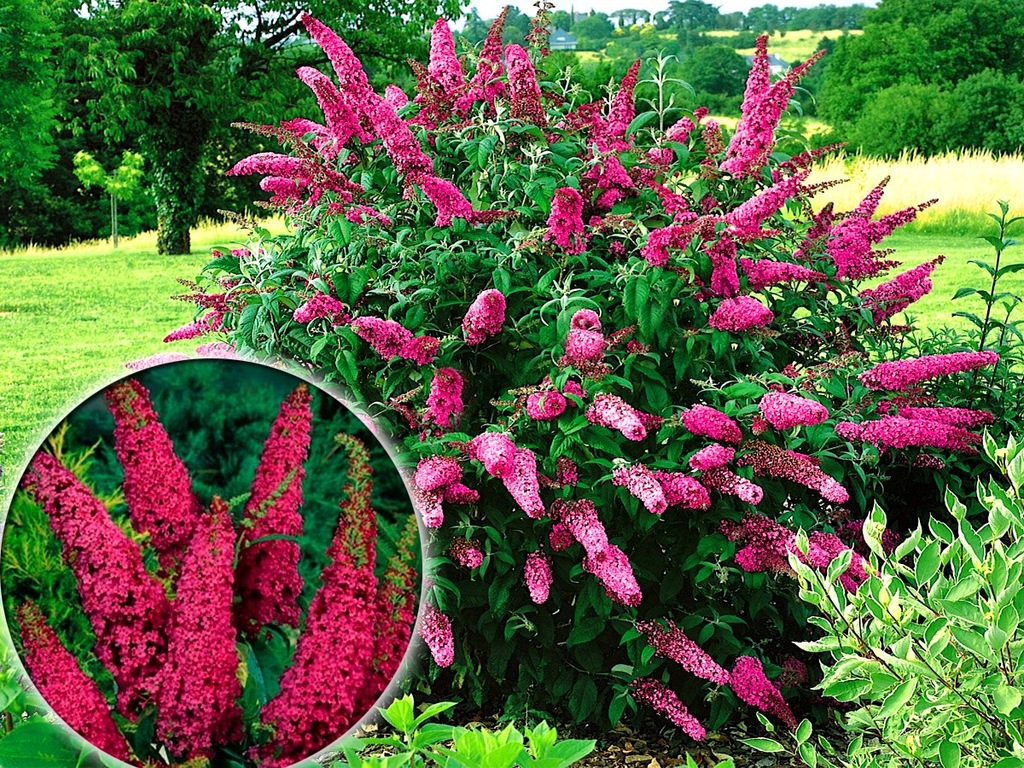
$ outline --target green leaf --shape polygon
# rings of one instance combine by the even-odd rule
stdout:
[[[1021,703],[1023,697],[1019,689],[1006,685],[999,685],[993,691],[993,698],[997,711],[1008,717]]]
[[[381,710],[381,714],[395,729],[404,734],[408,734],[413,729],[414,717],[413,697],[407,695],[394,701],[391,705],[386,708]]]
[[[924,585],[930,582],[937,572],[940,565],[940,558],[941,542],[938,540],[932,540],[924,549],[921,553],[915,565],[915,573],[918,585]]]
[[[59,725],[42,721],[30,721],[18,726],[8,734],[0,739],[0,764],[5,768],[67,768],[76,764],[79,754],[79,749],[70,745],[69,734]]]
[[[961,756],[961,749],[959,744],[945,740],[940,745],[939,750],[940,762],[944,768],[959,768]]]
[[[879,718],[888,718],[894,715],[912,698],[917,686],[918,678],[909,678],[894,690],[884,701],[878,713]]]
[[[768,753],[778,753],[784,751],[784,747],[779,743],[771,739],[758,737],[749,739],[741,739],[739,742],[758,751]]]

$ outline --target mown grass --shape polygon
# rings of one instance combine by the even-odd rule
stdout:
[[[210,246],[240,241],[243,235],[236,227],[206,226],[193,233],[193,254],[184,256],[157,256],[153,234],[127,241],[115,252],[108,243],[90,243],[54,250],[30,248],[0,254],[0,280],[4,287],[0,303],[0,346],[5,364],[0,367],[0,428],[4,443],[0,460],[4,473],[2,499],[23,468],[29,450],[35,447],[64,414],[99,387],[125,373],[125,362],[162,351],[195,349],[197,341],[165,344],[161,340],[169,331],[194,319],[194,305],[170,298],[185,291],[176,279],[193,277],[208,260]]]

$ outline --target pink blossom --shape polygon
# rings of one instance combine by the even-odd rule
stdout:
[[[748,278],[749,288],[754,291],[759,291],[772,285],[793,282],[827,282],[828,277],[824,274],[801,265],[787,262],[777,262],[766,259],[753,260],[746,258],[742,258],[738,261]]]
[[[394,84],[388,84],[385,89],[385,99],[396,111],[407,105],[409,101],[408,95],[400,88]]]
[[[565,411],[567,406],[566,398],[556,390],[534,392],[528,397],[526,409],[528,416],[535,420],[546,421],[555,419]]]
[[[686,509],[706,510],[710,508],[710,497],[707,489],[693,477],[681,472],[670,472],[659,470],[654,473],[662,487],[668,506],[680,506]]]
[[[163,342],[168,343],[192,339],[221,330],[223,316],[221,312],[214,310],[192,322],[173,330],[164,337]]]
[[[360,62],[351,49],[334,31],[307,13],[303,13],[301,20],[313,38],[324,51],[333,67],[339,82],[341,91],[348,103],[358,107],[367,103],[367,98],[374,94]]]
[[[689,465],[691,469],[698,471],[723,467],[732,462],[735,456],[735,449],[717,444],[712,444],[696,452],[689,460]]]
[[[598,516],[596,508],[592,501],[585,498],[577,501],[566,503],[561,512],[561,522],[576,541],[582,545],[588,556],[595,556],[605,550],[609,544],[606,531]]]
[[[503,294],[495,289],[487,289],[479,294],[469,308],[463,320],[462,326],[466,335],[467,343],[474,346],[482,343],[489,338],[500,332],[505,321],[506,305],[506,300]]]
[[[345,213],[347,219],[355,224],[366,224],[373,222],[382,227],[390,227],[392,223],[392,219],[387,215],[370,206],[364,205],[355,205],[349,207]]]
[[[588,246],[582,219],[583,200],[578,190],[571,187],[561,187],[555,190],[551,203],[551,211],[547,222],[548,230],[544,235],[544,240],[553,240],[567,254],[572,255],[584,252]]]
[[[450,667],[454,660],[454,641],[450,619],[430,603],[425,603],[418,628],[420,634],[428,646],[434,661],[439,667],[445,668]]]
[[[428,72],[432,81],[444,92],[449,94],[454,93],[465,87],[465,80],[461,65],[455,51],[454,40],[448,24],[444,19],[438,18],[433,28],[431,36]]]
[[[420,460],[414,474],[414,484],[422,491],[431,492],[461,481],[463,476],[463,470],[456,458],[451,456],[431,456]]]
[[[381,140],[387,154],[400,176],[408,182],[418,183],[422,178],[433,175],[433,162],[425,153],[407,122],[398,116],[394,106],[372,92],[367,97],[366,111],[367,117]]]
[[[945,259],[940,255],[938,258],[902,273],[872,289],[865,289],[858,295],[871,311],[876,325],[904,310],[912,303],[918,300],[931,291],[933,284],[928,275]]]
[[[616,155],[611,154],[604,157],[585,174],[584,178],[597,183],[597,188],[602,191],[595,203],[596,208],[609,209],[619,200],[636,192],[636,185]]]
[[[553,551],[558,552],[563,551],[573,544],[575,540],[573,535],[570,530],[564,523],[556,522],[553,526],[549,534],[549,543]]]
[[[771,83],[767,49],[768,35],[758,37],[753,64],[748,79],[741,110],[742,116],[728,147],[726,159],[721,163],[721,169],[737,176],[753,176],[765,165],[774,147],[774,133],[797,83],[808,68],[820,58],[823,52],[818,52],[802,65],[795,67],[775,84]]]
[[[809,536],[807,556],[801,558],[820,571],[825,572],[836,557],[850,549],[834,534],[819,532],[812,532]],[[840,582],[847,591],[855,592],[861,583],[867,580],[868,576],[864,566],[864,560],[860,555],[855,553],[848,568],[839,577]]]
[[[435,371],[427,401],[427,411],[424,417],[424,423],[435,424],[443,428],[449,428],[453,427],[464,407],[462,398],[463,384],[462,376],[455,370],[451,368],[440,368]]]
[[[775,429],[783,430],[802,425],[809,426],[822,423],[829,418],[828,408],[816,401],[783,392],[771,391],[763,396],[759,404],[759,408],[763,416]]]
[[[985,411],[954,407],[925,407],[899,406],[898,415],[905,418],[938,422],[952,426],[972,429],[994,423],[995,418],[992,413]]]
[[[725,468],[716,468],[703,471],[701,478],[702,484],[710,489],[716,490],[724,494],[735,496],[748,503],[754,505],[759,504],[763,498],[763,491],[761,487]]]
[[[746,237],[756,236],[765,220],[782,209],[786,202],[797,194],[810,172],[804,171],[779,181],[772,186],[762,190],[728,213],[725,218],[731,230],[741,236]]]
[[[641,254],[653,267],[664,267],[669,263],[669,248],[679,249],[687,247],[697,232],[694,226],[686,224],[668,226],[653,230],[649,233],[647,241],[641,249]]]
[[[840,483],[823,471],[810,457],[755,439],[746,446],[751,449],[739,459],[740,466],[751,466],[757,475],[786,479],[817,491],[827,500],[839,504],[849,501],[849,493]]]
[[[617,396],[605,393],[601,393],[595,396],[593,403],[586,411],[586,417],[590,423],[617,430],[630,440],[635,441],[643,440],[647,435],[647,429],[642,418],[641,413]]]
[[[311,322],[316,319],[323,318],[328,320],[333,327],[347,323],[350,319],[344,304],[328,294],[318,292],[297,308],[292,316],[295,322],[305,324]]]
[[[37,453],[24,476],[22,486],[46,513],[57,540],[61,543],[63,557],[76,577],[82,608],[92,627],[96,638],[94,649],[99,660],[112,674],[118,690],[117,711],[127,718],[135,717],[154,690],[156,675],[163,664],[166,647],[166,628],[170,607],[162,584],[147,572],[138,543],[132,539],[111,519],[105,506],[74,474],[49,454]]]
[[[930,421],[922,419],[908,419],[902,416],[885,416],[879,419],[856,424],[849,422],[840,422],[836,427],[836,433],[848,440],[856,440],[872,444],[884,449],[888,448],[931,447],[954,451],[970,451],[981,440],[981,436],[963,428],[936,421]]]
[[[639,59],[633,63],[625,76],[610,105],[603,133],[600,137],[599,147],[606,146],[601,151],[611,150],[624,151],[629,147],[626,135],[627,130],[635,115],[634,91],[637,83],[641,63]]]
[[[375,699],[382,691],[369,688],[379,680],[374,674],[375,636],[378,624],[377,603],[378,588],[374,568],[377,535],[376,518],[370,499],[372,490],[369,455],[361,441],[350,437],[345,443],[350,455],[343,502],[339,506],[339,522],[327,554],[332,561],[322,570],[320,584],[310,604],[291,664],[281,676],[279,693],[262,708],[261,721],[273,729],[274,739],[254,749],[268,768],[284,768],[311,755],[337,739],[363,715],[359,703]]]
[[[178,352],[162,352],[136,360],[127,362],[124,366],[130,370],[137,371],[156,366],[178,361],[191,359],[188,355]]]
[[[736,660],[731,675],[730,685],[740,699],[761,711],[778,718],[788,727],[793,728],[797,727],[797,721],[790,708],[778,690],[764,675],[762,664],[757,658],[742,656]]]
[[[707,437],[715,441],[737,444],[742,440],[743,435],[737,423],[723,412],[703,404],[697,404],[682,413],[682,421],[685,428],[696,435]]]
[[[524,579],[530,594],[531,599],[535,604],[540,605],[546,602],[549,596],[549,591],[553,581],[550,559],[540,550],[528,553],[524,571]]]
[[[413,334],[395,321],[369,316],[354,318],[350,324],[355,334],[368,343],[379,356],[385,360],[389,360],[399,355],[405,345],[413,339]]]
[[[125,762],[132,761],[131,750],[113,718],[107,701],[94,680],[83,671],[76,658],[62,643],[37,606],[30,602],[17,608],[17,620],[20,627],[22,643],[22,658],[33,683],[47,703],[62,720],[91,744]]]
[[[547,119],[541,100],[541,93],[534,67],[526,51],[520,45],[510,44],[505,47],[505,62],[508,72],[510,111],[511,117],[542,127],[547,125]]]
[[[997,353],[989,351],[980,352],[960,352],[903,359],[883,362],[860,374],[860,381],[870,389],[881,390],[902,391],[922,381],[996,364],[1000,358]]]
[[[788,557],[794,548],[795,534],[789,529],[762,515],[754,514],[745,516],[741,522],[722,521],[720,528],[728,540],[744,544],[735,554],[735,560],[742,569],[749,572],[761,572],[768,571],[791,574]]]
[[[470,83],[468,90],[456,101],[455,108],[461,114],[467,113],[475,102],[480,101],[486,102],[491,110],[497,97],[505,92],[505,83],[499,79],[504,69],[502,61],[502,32],[508,13],[506,8],[495,20],[488,33],[478,60],[477,70]]]
[[[540,487],[536,456],[530,449],[518,447],[514,455],[511,468],[501,476],[501,480],[515,501],[526,513],[531,518],[536,519],[544,515],[545,509],[544,503],[540,497]]]
[[[422,366],[433,362],[440,348],[440,340],[430,336],[423,335],[412,338],[405,342],[399,352],[399,356],[405,359],[410,360]]]
[[[484,558],[483,552],[479,543],[462,537],[454,537],[449,547],[449,556],[458,564],[468,569],[474,569],[478,568],[482,565]]]
[[[710,283],[710,289],[716,295],[724,297],[734,297],[739,290],[739,280],[736,262],[736,243],[726,232],[705,249],[712,263],[712,273]]]
[[[668,505],[663,489],[656,476],[651,470],[641,464],[633,464],[627,466],[614,469],[612,475],[614,485],[624,487],[634,496],[640,500],[648,511],[659,515],[664,513]]]
[[[578,467],[572,459],[567,456],[559,456],[556,461],[556,483],[559,485],[572,487],[576,486],[579,480],[579,472]]]
[[[485,432],[472,439],[469,443],[468,448],[470,458],[481,462],[490,474],[497,477],[502,477],[512,471],[517,448],[509,436],[503,433],[495,432]]]
[[[618,604],[635,607],[642,601],[642,592],[637,582],[630,563],[624,552],[617,545],[609,544],[601,551],[592,555],[588,553],[584,560],[584,570],[596,576],[604,588],[608,597]]]
[[[461,218],[467,221],[472,221],[474,217],[474,212],[471,204],[460,190],[451,182],[430,174],[425,174],[415,180],[437,209],[437,215],[435,221],[435,226],[442,227],[450,226],[455,217]]]
[[[114,436],[116,454],[124,472],[123,490],[133,526],[140,532],[148,533],[163,566],[173,571],[202,515],[201,507],[194,493],[188,470],[175,453],[173,444],[155,411],[148,391],[139,381],[127,379],[107,389],[105,398],[115,423]]]
[[[706,737],[706,731],[696,718],[690,713],[674,692],[662,683],[652,678],[638,678],[631,683],[632,695],[636,702],[649,707],[665,717],[695,741],[703,741]]]
[[[232,615],[235,539],[228,507],[220,498],[214,496],[210,510],[192,537],[183,561],[170,616],[166,662],[160,672],[155,702],[158,713],[157,733],[171,754],[187,760],[213,757],[214,745],[239,741],[242,736],[242,713],[236,703],[242,692],[238,676],[239,657],[236,648],[237,637]]]
[[[224,342],[208,342],[197,346],[195,351],[198,356],[206,358],[227,359],[236,360],[240,358],[234,345]]]
[[[239,600],[236,616],[238,626],[246,635],[255,636],[267,623],[298,627],[300,615],[297,601],[303,590],[303,582],[298,570],[300,551],[297,541],[286,538],[258,541],[267,536],[300,537],[303,531],[303,520],[300,510],[303,501],[302,488],[305,471],[303,466],[308,454],[312,424],[311,397],[308,387],[302,383],[284,400],[264,444],[249,498],[244,510],[236,577]]]
[[[739,296],[724,300],[716,309],[709,319],[708,325],[718,330],[737,332],[744,332],[769,325],[774,319],[774,314],[757,299],[751,296]]]
[[[579,366],[603,360],[607,346],[607,342],[601,330],[601,324],[598,315],[593,310],[583,309],[576,312],[572,317],[565,344],[565,361],[570,365]]]
[[[324,115],[330,137],[334,140],[330,150],[326,149],[326,143],[320,142],[320,151],[327,157],[334,157],[343,146],[355,135],[367,136],[360,125],[359,118],[345,98],[327,76],[312,67],[300,67],[297,71],[298,76],[313,92]],[[291,174],[274,174],[276,175],[291,176]]]
[[[667,132],[666,137],[669,141],[682,143],[686,143],[692,132],[696,129],[696,125],[708,115],[708,109],[705,107],[698,107],[693,113],[693,120],[685,116],[676,122]]]
[[[667,628],[654,621],[646,621],[638,623],[637,628],[645,637],[648,644],[654,648],[657,656],[675,661],[693,675],[720,685],[726,685],[730,679],[729,673],[715,662],[704,650],[673,623],[669,620]]]

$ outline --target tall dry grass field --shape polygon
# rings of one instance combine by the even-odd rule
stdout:
[[[1010,203],[1011,214],[1024,215],[1024,154],[996,157],[986,151],[964,151],[923,158],[914,152],[905,153],[895,160],[886,160],[859,155],[833,155],[818,163],[810,178],[811,182],[845,178],[850,181],[824,191],[816,197],[817,207],[833,201],[838,212],[853,209],[869,190],[887,176],[891,177],[878,212],[884,214],[933,199],[939,202],[920,214],[917,222],[907,228],[962,234],[990,233],[993,224],[984,214],[998,211],[997,202],[1004,199]]]

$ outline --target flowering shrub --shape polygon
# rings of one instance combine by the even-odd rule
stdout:
[[[870,551],[866,584],[854,594],[848,594],[794,557],[791,564],[798,574],[803,599],[815,606],[821,615],[810,620],[823,630],[819,639],[801,645],[823,656],[826,674],[818,687],[825,694],[848,704],[842,726],[853,736],[846,756],[818,750],[810,739],[810,722],[804,722],[790,742],[806,765],[891,766],[933,765],[975,767],[1021,765],[1024,744],[1022,730],[1024,671],[1020,620],[1024,597],[1017,574],[1022,570],[1021,543],[1024,532],[1024,447],[1012,439],[1004,449],[988,438],[984,452],[1008,482],[979,482],[977,492],[988,515],[978,526],[970,523],[965,505],[950,492],[945,499],[949,517],[932,517],[927,535],[919,526],[893,553],[885,545],[885,515],[878,510],[865,525]],[[753,743],[766,751],[780,751],[785,747],[774,739],[754,739]],[[804,539],[796,546],[806,553],[811,545]],[[848,559],[844,556],[835,560],[834,572]]]
[[[868,359],[896,309],[925,292],[920,269],[884,289],[862,290],[861,282],[897,266],[890,253],[873,247],[919,209],[874,218],[884,181],[852,212],[813,211],[806,171],[817,152],[788,155],[774,144],[779,117],[809,62],[772,84],[764,37],[759,41],[739,126],[730,140],[703,109],[673,116],[666,131],[648,127],[658,113],[635,114],[638,61],[607,101],[591,101],[579,88],[537,80],[534,51],[502,45],[500,17],[480,51],[458,58],[446,23],[435,25],[430,66],[418,68],[419,89],[411,101],[395,88],[375,94],[352,52],[334,32],[308,16],[303,20],[334,66],[337,83],[323,74],[314,80],[326,121],[250,127],[286,146],[290,154],[266,153],[240,161],[232,173],[263,173],[272,204],[291,213],[297,230],[217,257],[205,270],[199,322],[210,316],[239,353],[295,358],[344,383],[400,442],[436,556],[421,630],[435,662],[424,672],[434,693],[460,688],[478,703],[507,695],[506,711],[566,709],[574,719],[614,722],[639,702],[699,739],[738,706],[753,706],[788,724],[795,721],[789,698],[800,684],[782,637],[798,635],[809,610],[792,598],[793,527],[814,528],[819,538],[808,565],[820,569],[862,542],[857,522],[882,494],[888,474],[919,464],[944,467],[955,450],[969,458],[981,438],[968,427],[948,424],[957,403],[935,397],[934,381],[993,364],[987,351],[905,359]],[[864,577],[859,554],[851,553],[843,584],[852,590]],[[321,294],[333,299],[328,317],[304,309]]]
[[[17,606],[13,617],[25,666],[38,691],[70,726],[107,753],[141,766],[167,755],[177,764],[202,764],[226,754],[237,765],[288,766],[328,746],[367,713],[395,675],[411,636],[416,604],[415,518],[407,513],[404,532],[383,548],[387,562],[377,568],[378,524],[373,504],[370,456],[363,442],[351,434],[338,434],[335,447],[348,457],[339,520],[308,609],[299,601],[305,585],[299,569],[304,476],[313,425],[312,396],[304,383],[285,398],[264,444],[250,492],[230,504],[216,495],[204,505],[154,408],[148,389],[135,378],[112,385],[104,395],[114,422],[114,447],[122,472],[127,521],[112,516],[105,503],[55,455],[41,451],[34,457],[20,487],[43,510],[74,580],[81,611],[89,622],[89,636],[61,639],[77,628],[60,624],[20,593],[6,598]],[[112,679],[111,687],[89,673],[97,660]]]

